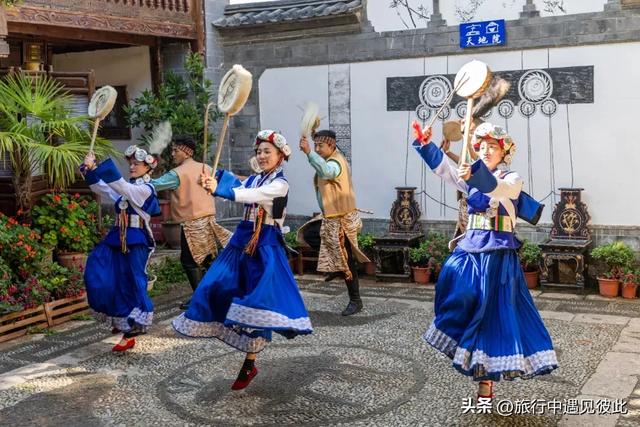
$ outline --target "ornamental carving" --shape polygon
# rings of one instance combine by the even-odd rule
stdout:
[[[551,232],[551,239],[579,239],[590,240],[590,234],[588,227],[590,217],[586,206],[581,200],[581,188],[561,188],[561,200],[554,208],[552,216],[553,226]]]
[[[109,31],[122,33],[137,34],[149,36],[161,36],[191,39],[195,39],[195,30],[192,24],[162,22],[155,22],[149,17],[134,19],[117,16],[94,15],[86,13],[69,12],[58,10],[48,10],[22,6],[6,11],[8,21],[31,24],[40,24],[95,30]]]
[[[420,222],[421,212],[419,206],[414,197],[416,187],[396,187],[397,193],[397,198],[393,203],[390,214],[391,218],[391,222],[389,228],[389,233],[420,233],[422,229]]]

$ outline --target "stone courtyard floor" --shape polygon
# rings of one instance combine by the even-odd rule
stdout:
[[[245,391],[231,392],[230,387],[244,356],[215,340],[186,338],[175,335],[169,323],[180,311],[177,303],[185,297],[186,285],[178,292],[156,299],[156,321],[150,333],[140,338],[134,350],[124,354],[112,354],[110,348],[120,338],[95,321],[77,321],[62,325],[54,335],[32,335],[0,346],[0,426],[188,426],[197,425],[240,426],[249,425],[308,426],[342,425],[357,426],[640,426],[640,302],[537,291],[532,292],[556,346],[561,366],[554,373],[528,381],[501,382],[495,387],[496,402],[509,401],[518,413],[508,416],[497,414],[495,405],[492,414],[463,412],[463,399],[475,397],[474,383],[451,368],[449,360],[426,345],[420,338],[433,317],[433,288],[406,284],[362,283],[365,311],[349,318],[338,315],[346,303],[345,285],[336,281],[326,284],[317,276],[302,276],[299,281],[315,329],[314,334],[289,341],[274,334],[274,340],[257,359],[259,374]],[[562,410],[574,411],[576,403],[588,413],[588,401],[601,412],[611,412],[604,404],[625,400],[625,414],[562,415]],[[549,408],[554,401],[563,403],[555,415]],[[538,413],[533,415],[528,401],[538,404]]]

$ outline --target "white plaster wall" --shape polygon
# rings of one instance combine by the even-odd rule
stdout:
[[[367,0],[367,13],[369,19],[377,32],[407,29],[402,20],[412,27],[408,14],[401,9],[389,9],[390,0]],[[526,0],[482,0],[472,21],[481,21],[495,19],[502,19],[511,20],[518,19]],[[572,14],[602,11],[607,0],[564,0],[563,7],[567,14]],[[468,11],[470,0],[440,0],[440,12],[449,25],[456,25],[461,22],[456,12],[457,7]],[[551,13],[545,11],[545,6],[542,0],[535,0],[534,3],[541,16],[564,15],[565,13],[558,11]],[[409,3],[415,8],[422,4],[432,14],[432,0],[410,0]],[[231,0],[229,4],[236,4],[274,1],[272,0]],[[416,19],[416,27],[424,27],[426,23],[422,20]]]
[[[402,21],[404,20],[412,29],[412,25],[406,12],[401,9],[389,9],[389,0],[368,0],[368,17],[377,32],[407,29]],[[518,19],[526,0],[484,0],[477,9],[472,21],[482,21],[496,19],[514,20]],[[564,8],[567,14],[572,14],[602,11],[607,0],[564,0]],[[461,21],[456,11],[458,7],[468,11],[470,0],[440,0],[440,12],[449,25],[458,25]],[[566,14],[559,11],[551,13],[545,11],[544,3],[540,0],[535,0],[534,3],[541,16],[563,15]],[[432,0],[414,0],[409,3],[415,7],[421,4],[425,6],[430,13],[432,13]],[[416,20],[417,27],[425,27],[425,20]],[[397,15],[399,11],[402,19]]]
[[[285,166],[285,173],[290,183],[290,188],[288,212],[310,214],[319,210],[313,189],[313,172],[304,155],[299,149],[300,129],[300,122],[307,102],[312,101],[318,104],[321,120],[320,128],[326,128],[328,124],[328,78],[329,66],[319,66],[266,70],[259,79],[260,113],[260,125],[262,129],[272,129],[281,132],[285,137],[293,152],[289,161]]]
[[[57,71],[86,71],[94,69],[97,86],[108,85],[117,86],[126,84],[129,101],[140,95],[142,91],[152,88],[149,51],[147,47],[140,46],[125,48],[99,50],[95,51],[61,54],[53,56],[53,68]],[[141,129],[133,128],[131,140],[112,140],[114,146],[122,152],[129,144],[135,144],[142,133]],[[122,163],[121,170],[127,170]]]
[[[374,217],[387,218],[395,193],[394,187],[405,184],[423,188],[431,197],[456,207],[455,194],[450,188],[441,195],[441,181],[427,170],[426,185],[422,184],[422,160],[407,146],[412,142],[407,130],[415,115],[411,112],[386,112],[386,78],[441,73],[455,73],[461,65],[472,59],[484,60],[495,71],[503,70],[594,65],[594,104],[560,105],[551,122],[556,188],[573,186],[585,188],[583,195],[595,224],[622,225],[637,225],[640,207],[636,161],[640,156],[640,146],[634,138],[637,107],[640,103],[640,86],[633,84],[640,61],[640,43],[621,44],[505,52],[474,55],[357,63],[351,64],[351,114],[353,179],[360,208],[374,210]],[[260,78],[260,100],[261,126],[282,130],[295,151],[286,172],[291,184],[290,213],[309,214],[317,208],[311,183],[312,171],[305,158],[296,148],[302,108],[306,101],[316,101],[322,108],[323,126],[327,126],[327,66],[315,66],[267,70]],[[533,189],[525,188],[540,200],[550,193],[550,142],[549,119],[539,113],[532,117],[527,131],[527,120],[516,111],[507,123],[494,112],[490,120],[508,127],[516,141],[518,150],[512,168],[518,171],[528,184],[527,144],[530,140],[532,155]],[[454,219],[456,213],[427,198],[423,216],[427,219]],[[544,200],[547,206],[542,221],[549,223],[554,204],[553,195]],[[571,136],[574,178],[572,183],[569,149],[569,130]],[[436,124],[434,140],[441,140],[440,128]]]

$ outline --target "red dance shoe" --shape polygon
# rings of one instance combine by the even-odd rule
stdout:
[[[479,384],[489,386],[489,393],[484,395],[483,395],[478,392],[477,396],[477,400],[481,402],[481,398],[484,402],[491,402],[495,396],[493,392],[493,381],[480,381]]]
[[[123,345],[119,344],[119,343],[115,345],[112,349],[113,352],[123,352],[134,347],[135,345],[135,338],[131,338]]]
[[[247,387],[252,380],[257,374],[258,372],[256,367],[254,366],[248,375],[246,380],[243,381],[238,379],[234,382],[231,388],[233,390],[238,391],[236,390],[241,390]]]

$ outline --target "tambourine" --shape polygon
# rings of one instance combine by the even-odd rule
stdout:
[[[464,65],[457,73],[454,82],[454,86],[458,95],[467,99],[472,98],[474,99],[480,97],[485,90],[489,87],[492,79],[492,73],[487,64],[477,60],[472,60]]]
[[[318,105],[310,101],[307,105],[301,121],[301,135],[304,136],[310,135],[313,136],[314,131],[319,127],[320,123],[320,118],[318,114],[319,110]]]
[[[107,85],[100,88],[93,94],[88,107],[88,116],[94,120],[93,130],[89,151],[92,153],[99,127],[99,122],[105,118],[110,113],[114,106],[117,98],[117,91],[112,87]]]
[[[242,65],[236,64],[225,74],[220,83],[218,97],[218,109],[222,112],[231,115],[233,115],[240,111],[248,99],[252,86],[252,76],[250,72],[245,69]]]
[[[111,86],[106,85],[100,88],[93,94],[88,107],[88,116],[93,119],[103,120],[111,111],[114,107],[117,96],[117,91]]]
[[[462,131],[461,129],[461,125],[459,121],[448,121],[443,124],[443,135],[445,139],[451,142],[460,141],[463,137]]]
[[[468,162],[468,147],[470,139],[470,127],[474,102],[474,99],[479,98],[487,89],[490,85],[492,80],[492,73],[487,64],[477,60],[472,60],[464,65],[457,73],[454,82],[455,91],[458,95],[467,99],[467,108],[465,116],[462,151],[459,159],[459,163]]]
[[[245,104],[249,96],[252,86],[252,74],[239,64],[235,64],[224,76],[221,81],[219,88],[217,109],[225,114],[221,131],[219,136],[216,153],[213,165],[213,170],[215,174],[219,162],[222,148],[230,117],[240,111]],[[206,163],[207,147],[208,121],[209,109],[212,104],[210,103],[206,106],[204,123],[205,123],[203,159],[203,164]],[[203,173],[205,169],[203,165]]]

